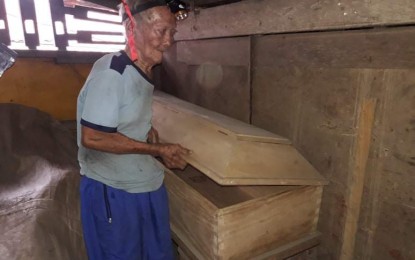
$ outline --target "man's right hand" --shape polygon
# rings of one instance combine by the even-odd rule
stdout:
[[[100,131],[84,126],[82,126],[82,145],[90,149],[117,154],[148,154],[154,156],[160,156],[167,168],[175,168],[184,169],[187,164],[183,157],[190,154],[192,152],[178,144],[166,144],[141,142],[130,138],[118,132],[114,133],[108,133]]]
[[[190,154],[191,152],[190,150],[185,148],[178,144],[158,144],[159,146],[159,154],[163,161],[166,167],[170,169],[177,168],[182,170],[186,167],[187,163],[183,158],[185,156]]]

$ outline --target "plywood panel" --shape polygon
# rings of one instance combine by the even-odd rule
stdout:
[[[305,34],[294,36],[266,36],[256,38],[254,46],[262,57],[255,56],[253,82],[262,84],[254,85],[254,102],[257,94],[259,106],[254,107],[254,123],[274,132],[292,132],[294,142],[319,171],[331,181],[323,199],[320,230],[325,234],[319,256],[329,258],[338,256],[344,222],[346,181],[349,173],[349,157],[354,138],[354,130],[346,126],[354,126],[355,111],[353,104],[366,95],[373,96],[380,99],[379,111],[387,111],[387,115],[377,114],[375,123],[384,130],[375,129],[376,148],[372,149],[370,175],[365,192],[361,224],[357,238],[355,258],[370,259],[380,248],[384,249],[391,239],[400,240],[404,238],[400,233],[378,232],[376,241],[372,231],[379,227],[378,220],[380,216],[407,219],[402,211],[392,212],[381,211],[378,207],[386,197],[404,207],[413,204],[413,181],[411,161],[414,144],[412,127],[414,97],[412,93],[414,82],[414,72],[410,69],[403,70],[395,68],[413,68],[412,49],[412,29],[398,29],[393,30],[333,33]],[[388,250],[397,256],[407,257],[410,250],[406,241],[401,241],[401,246],[394,249],[391,245]],[[332,122],[326,127],[316,127],[323,122]],[[393,123],[384,126],[384,118],[390,119]],[[387,170],[387,174],[380,174],[384,165]],[[344,127],[336,127],[336,120]],[[385,256],[391,257],[390,253],[383,251]],[[308,89],[305,95],[301,95],[304,89]],[[289,124],[281,124],[286,118]],[[312,76],[307,80],[305,75]],[[384,106],[385,98],[388,104]],[[315,147],[319,147],[317,153]]]
[[[195,254],[198,259],[205,259],[205,256],[210,255],[210,256],[214,255],[217,247],[217,235],[216,222],[217,218],[215,206],[206,199],[199,195],[197,191],[187,186],[185,182],[174,176],[175,174],[167,171],[165,178],[165,184],[167,188],[169,197],[171,229],[190,250]],[[199,234],[203,234],[203,236],[199,236]],[[197,252],[200,252],[198,256]]]
[[[303,187],[302,189],[298,189],[284,193],[279,196],[271,196],[258,198],[257,202],[246,203],[223,209],[219,212],[219,222],[218,230],[220,235],[218,238],[221,259],[248,259],[253,256],[257,255],[266,248],[276,248],[299,238],[303,235],[315,232],[315,226],[318,216],[318,209],[320,204],[321,192],[321,187]],[[229,245],[228,241],[235,241]]]
[[[278,259],[294,260],[307,259],[305,258],[301,258],[302,254],[312,258],[310,251],[317,252],[315,247],[319,244],[321,233],[317,232],[312,234],[305,236],[300,239],[296,240],[274,250],[270,251],[252,259],[253,260],[280,260]]]
[[[398,259],[412,259],[415,255],[413,239],[415,235],[413,212],[415,195],[414,188],[415,178],[414,174],[415,170],[414,158],[415,134],[414,122],[415,118],[415,72],[411,70],[385,70],[385,77],[384,106],[383,115],[384,119],[379,127],[384,131],[380,145],[380,153],[373,152],[375,156],[379,154],[378,163],[379,167],[375,168],[378,181],[377,192],[371,193],[376,204],[368,209],[370,214],[365,226],[375,231],[363,237],[367,239],[366,244],[371,250],[366,255],[379,259],[393,258]]]
[[[301,89],[303,82],[303,76],[305,71],[297,69],[277,69],[274,67],[265,67],[255,66],[252,76],[252,123],[269,131],[280,134],[287,137],[295,143],[296,139],[296,131],[301,109]],[[255,53],[262,50],[255,48]],[[263,52],[268,52],[265,48]]]
[[[297,68],[350,68],[354,69],[361,68],[379,68],[383,69],[390,68],[415,68],[415,61],[413,58],[415,54],[415,27],[404,28],[368,30],[299,34],[285,35],[272,35],[256,37],[254,47],[253,64],[256,66],[268,66],[282,68],[292,67]]]
[[[263,258],[263,254],[271,253],[275,250],[275,254],[291,252],[293,254],[306,248],[306,244],[315,245],[316,229],[321,199],[322,186],[302,186],[280,187],[276,186],[226,187],[219,186],[212,181],[196,179],[198,175],[193,169],[188,168],[183,172],[172,173],[167,169],[166,184],[169,196],[171,215],[171,224],[175,239],[185,251],[186,255],[192,259],[251,259],[256,256]],[[298,247],[291,247],[302,240],[306,243]],[[220,197],[228,203],[222,204]],[[233,195],[230,191],[236,191]],[[232,199],[227,198],[229,195]]]
[[[341,182],[347,181],[349,171],[348,158],[353,144],[355,108],[360,80],[360,72],[356,70],[313,69],[297,68],[285,69],[257,66],[253,74],[253,124],[276,133],[291,133],[294,144],[314,166],[328,178]],[[266,52],[268,49],[258,49],[259,52]]]
[[[389,85],[389,93],[386,114],[388,119],[387,126],[389,134],[385,139],[384,145],[387,150],[387,164],[385,164],[385,170],[391,172],[403,172],[410,169],[415,170],[415,105],[415,70],[387,70],[385,76],[386,84]]]
[[[162,90],[185,100],[209,109],[245,122],[249,122],[250,118],[250,91],[249,80],[250,74],[249,69],[250,49],[250,41],[248,37],[233,39],[226,39],[223,41],[218,41],[206,40],[187,43],[179,43],[171,48],[165,54],[162,66],[162,77],[163,79]]]
[[[316,135],[303,137],[301,124],[306,124],[316,132],[320,132],[325,142],[330,142],[333,149],[342,148],[346,143],[327,138],[326,134],[335,135],[342,139],[349,139],[348,135],[353,133],[355,102],[357,92],[359,72],[346,70],[298,69],[282,69],[270,67],[256,67],[253,77],[253,112],[252,116],[253,124],[276,133],[289,134],[297,146],[300,141],[314,143]],[[312,152],[306,156],[316,167],[319,160],[317,154]],[[335,157],[335,152],[327,155],[326,165],[319,169],[324,169],[331,164],[329,157]],[[308,133],[309,128],[305,128]]]
[[[411,0],[401,0],[395,1],[383,0],[361,1],[339,1],[299,0],[295,1],[275,0],[248,0],[240,2],[213,8],[199,10],[190,14],[190,18],[179,24],[176,40],[183,40],[222,37],[241,35],[307,31],[316,30],[337,29],[367,27],[383,25],[414,24],[415,20],[415,3]]]
[[[180,113],[185,114],[189,117],[198,121],[202,122],[204,126],[209,127],[226,135],[234,136],[237,140],[254,141],[268,143],[291,144],[291,143],[288,139],[259,128],[229,117],[223,115],[179,99],[169,95],[167,95],[162,92],[155,92],[155,99],[158,104],[176,113]],[[200,116],[202,119],[198,120]]]
[[[414,238],[415,230],[415,211],[414,207],[408,205],[384,201],[380,203],[380,214],[376,230],[374,236],[374,245],[372,255],[372,259],[386,260],[391,259],[415,259],[415,242]]]
[[[220,184],[225,185],[320,185],[326,182],[317,172],[295,149],[292,145],[285,143],[274,143],[280,137],[269,138],[273,136],[243,136],[240,140],[239,133],[235,133],[230,129],[223,129],[217,122],[224,122],[223,116],[217,117],[211,113],[205,114],[201,108],[192,110],[187,109],[189,104],[183,106],[177,106],[178,99],[164,95],[160,101],[157,93],[153,104],[153,125],[158,129],[161,139],[166,142],[181,144],[194,152],[185,158],[192,165]],[[239,122],[238,129],[242,129],[243,123]],[[252,126],[247,125],[252,130]]]
[[[177,42],[177,61],[190,65],[197,65],[209,63],[215,64],[220,64],[226,66],[249,66],[250,62],[250,41],[249,37],[235,37],[237,38],[225,39],[212,39],[200,41],[185,41]]]
[[[296,146],[312,164],[328,178],[339,183],[347,183],[350,170],[350,158],[356,132],[355,123],[357,101],[360,84],[359,79],[361,75],[360,70],[309,69],[302,80],[301,109],[297,131]]]
[[[325,187],[321,204],[320,219],[319,217],[318,230],[324,235],[322,238],[321,244],[318,248],[318,258],[325,259],[337,259],[339,258],[343,232],[344,230],[346,202],[346,191],[347,189],[346,184],[339,183],[331,181],[330,184]]]
[[[219,209],[230,207],[233,205],[243,203],[255,199],[255,198],[281,194],[293,190],[299,189],[301,186],[221,186],[193,167],[189,165],[184,172],[179,170],[175,171],[177,177],[181,179],[188,185],[199,192],[203,197],[210,201],[213,205]]]
[[[349,37],[354,34],[336,34],[333,38],[327,39],[333,33],[289,35],[255,37],[254,42],[254,56],[252,80],[253,84],[253,123],[266,129],[278,133],[289,133],[295,145],[304,155],[330,182],[323,195],[320,229],[323,233],[323,245],[319,250],[319,255],[323,258],[337,258],[340,254],[346,210],[346,184],[348,180],[350,171],[350,159],[355,138],[356,104],[359,98],[359,91],[362,85],[368,82],[362,82],[364,72],[353,67],[362,60],[361,53],[354,55],[352,51],[347,59],[343,58],[340,50],[348,48]]]
[[[392,223],[391,219],[408,224],[410,212],[414,200],[413,173],[413,109],[414,99],[412,93],[414,86],[414,29],[410,26],[403,28],[389,28],[352,31],[253,36],[252,69],[253,94],[252,119],[254,124],[272,132],[288,137],[305,156],[330,182],[323,197],[320,227],[324,234],[323,244],[319,249],[319,257],[323,259],[338,258],[344,230],[347,186],[356,131],[356,104],[364,97],[376,97],[378,101],[373,139],[374,146],[370,152],[368,176],[365,186],[361,217],[356,246],[356,258],[369,259],[380,257],[400,259],[412,259],[410,244],[404,239],[413,236],[410,227],[404,235],[402,225],[393,230],[379,228],[380,223]],[[394,2],[393,1],[351,1],[347,3],[315,1],[285,2],[287,15],[263,16],[274,21],[273,26],[280,28],[279,32],[291,31],[293,25],[300,26],[304,18],[312,31],[324,19],[334,20],[327,8],[328,4],[350,14],[349,7],[358,5],[367,7],[367,11],[380,14],[366,17],[377,25],[388,15],[395,22],[406,14],[413,15],[413,1]],[[234,9],[229,9],[228,16],[225,6],[209,14],[209,18],[222,28],[215,27],[206,20],[191,21],[192,31],[184,37],[208,37],[256,33],[264,23],[259,14],[254,20],[250,14],[261,12],[259,8],[247,8],[244,19],[238,19]],[[359,23],[352,23],[344,16],[344,24],[337,28],[363,25]],[[292,7],[304,4],[314,5],[300,11]],[[192,84],[188,84],[189,92],[198,93]],[[282,12],[283,8],[271,8],[268,12]],[[289,20],[293,11],[298,11],[299,16]],[[310,20],[308,14],[322,12]],[[229,100],[236,99],[232,93],[226,93]],[[202,10],[198,18],[208,14],[207,10]],[[216,21],[226,21],[237,18],[234,22],[217,23]],[[269,1],[273,4],[282,4],[282,1]],[[402,12],[396,11],[401,7],[407,10]],[[280,24],[275,19],[285,19]],[[249,32],[251,26],[257,28]],[[381,9],[388,5],[387,11]],[[183,71],[190,67],[186,65]]]

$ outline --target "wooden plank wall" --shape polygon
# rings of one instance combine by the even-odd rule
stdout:
[[[208,38],[227,37],[258,34],[295,32],[317,30],[326,30],[380,26],[415,23],[415,3],[411,0],[363,0],[359,1],[331,0],[298,0],[294,1],[280,0],[246,0],[241,2],[224,6],[220,6],[205,10],[198,10],[190,15],[187,21],[181,26],[176,38],[178,40],[184,40]]]
[[[305,259],[365,259],[415,259],[415,40],[415,16],[415,1],[352,1],[342,10],[348,13],[351,5],[362,15],[348,20],[335,11],[341,1],[246,1],[226,6],[202,10],[195,19],[180,25],[179,41],[166,56],[166,62],[162,68],[162,88],[177,96],[221,113],[243,120],[291,139],[296,147],[331,183],[324,190],[319,228],[323,235],[322,245],[314,252],[301,257]],[[345,220],[353,207],[349,202],[359,148],[358,138],[360,109],[367,99],[374,99],[376,103],[373,128],[368,130],[371,134],[369,153],[366,165],[357,178],[364,179],[363,194],[359,199],[360,213],[352,218],[358,221],[357,230],[353,231]],[[266,6],[282,5],[296,15],[294,20],[287,16],[269,15],[255,15]],[[241,14],[245,14],[244,19],[251,22],[230,22]],[[356,26],[356,30],[331,30]],[[377,27],[385,24],[397,25],[401,27]],[[211,81],[215,82],[213,91],[208,85]],[[315,30],[319,32],[285,33]],[[274,6],[276,14],[283,11]],[[255,19],[262,21],[262,25],[254,23]],[[205,64],[213,64],[211,68],[205,69]]]
[[[15,64],[10,69],[6,71],[0,79],[0,103],[15,103],[37,108],[52,115],[59,120],[76,120],[76,102],[78,94],[86,79],[93,64],[56,64],[53,59],[41,58],[34,59],[26,58],[18,58]]]
[[[180,97],[185,100],[238,119],[245,122],[249,122],[250,118],[250,39],[246,37],[242,38],[184,42],[179,42],[165,55],[160,73],[163,83],[163,90]]]

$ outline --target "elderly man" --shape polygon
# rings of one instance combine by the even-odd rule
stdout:
[[[151,124],[152,113],[151,108],[153,88],[152,77],[152,68],[162,60],[162,54],[173,43],[173,36],[176,31],[176,20],[164,1],[153,1],[131,0],[124,2],[127,7],[121,5],[121,14],[126,13],[124,22],[129,40],[125,51],[106,55],[95,63],[78,97],[77,111],[79,158],[82,177],[80,190],[81,196],[81,215],[85,242],[89,259],[173,259],[172,254],[167,196],[163,182],[164,170],[153,156],[159,156],[168,168],[184,168],[186,164],[182,157],[190,151],[177,144],[158,144],[158,134]]]

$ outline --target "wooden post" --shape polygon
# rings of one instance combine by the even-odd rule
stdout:
[[[349,260],[353,259],[354,248],[355,244],[355,239],[360,212],[364,183],[366,166],[369,153],[374,116],[376,104],[376,99],[365,99],[361,103],[357,134],[357,139],[355,147],[355,155],[353,169],[349,183],[349,192],[347,200],[347,205],[346,218],[340,260]]]

